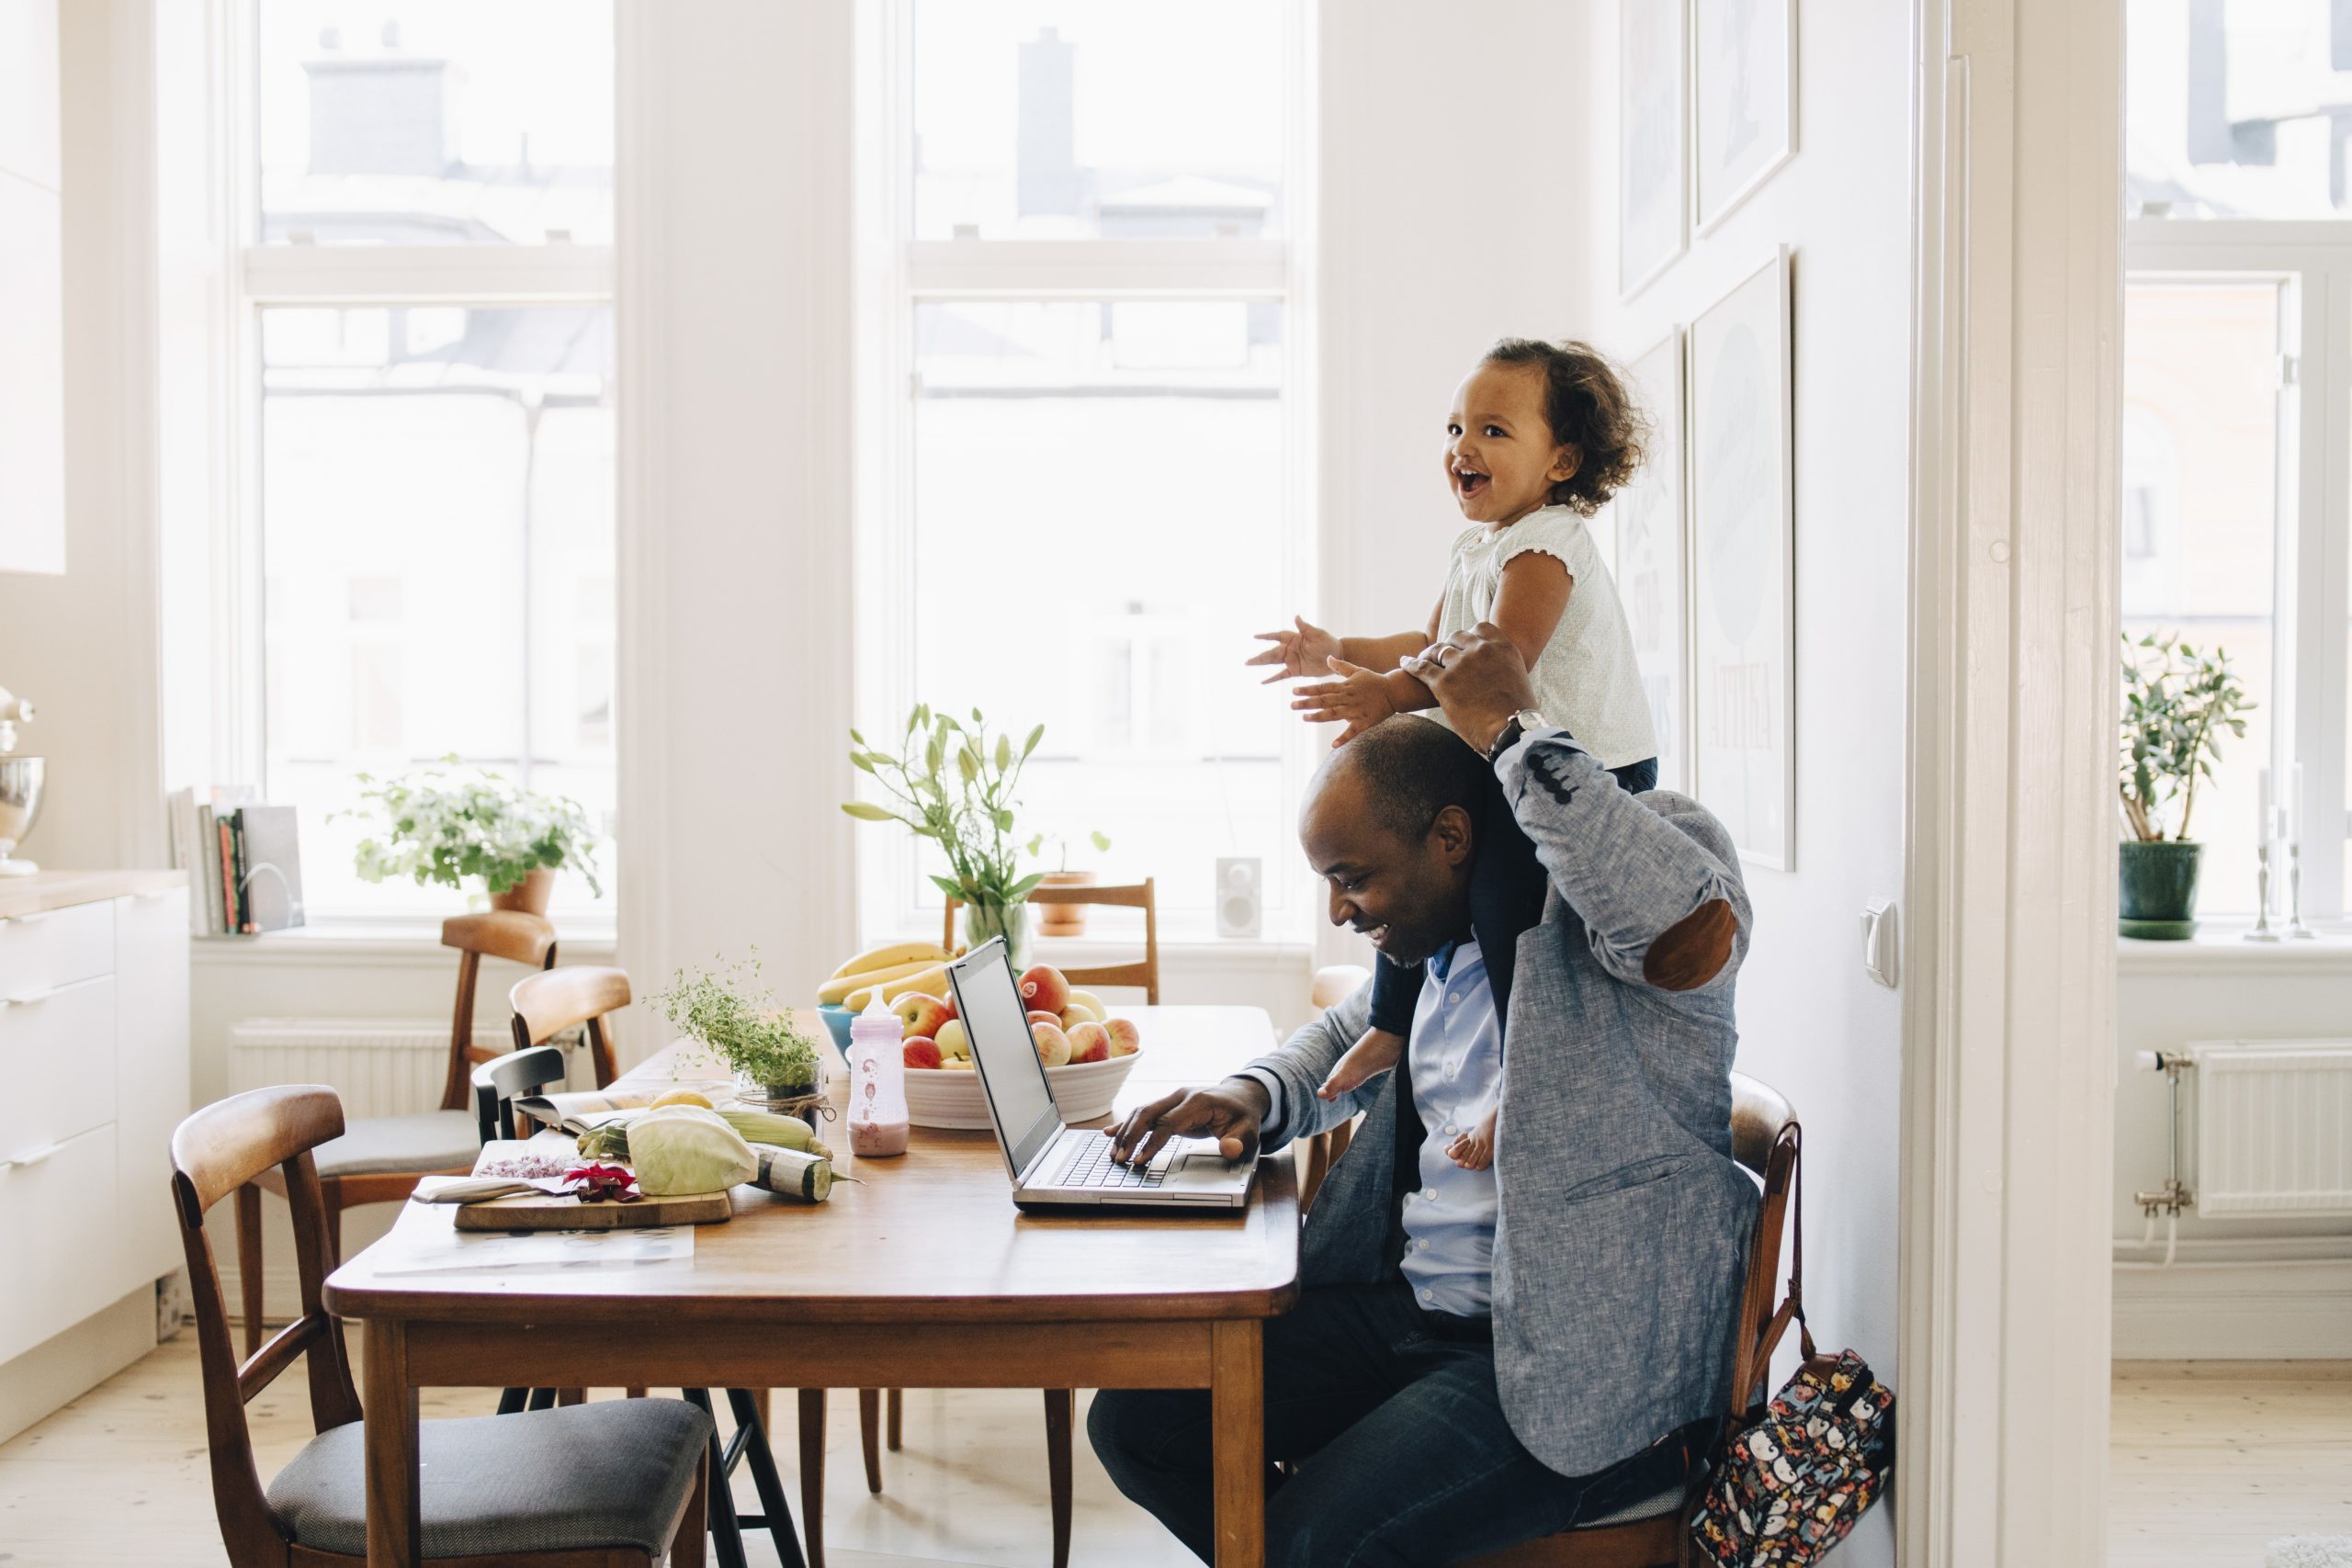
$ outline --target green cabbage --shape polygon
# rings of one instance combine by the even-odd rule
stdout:
[[[650,1109],[629,1120],[628,1133],[628,1156],[641,1191],[650,1197],[720,1191],[753,1178],[759,1167],[748,1143],[718,1112],[699,1107],[680,1105]]]

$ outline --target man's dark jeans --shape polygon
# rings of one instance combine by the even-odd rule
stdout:
[[[1569,1478],[1553,1472],[1521,1446],[1501,1412],[1490,1346],[1466,1321],[1421,1311],[1400,1277],[1385,1285],[1311,1289],[1290,1314],[1267,1321],[1264,1342],[1266,1454],[1297,1466],[1269,1497],[1266,1518],[1268,1568],[1329,1568],[1363,1564],[1441,1564],[1557,1531],[1670,1485],[1681,1473],[1679,1448],[1671,1443],[1641,1453],[1593,1477]],[[1155,1517],[1205,1562],[1214,1560],[1211,1474],[1213,1431],[1207,1391],[1102,1391],[1087,1421],[1093,1448],[1117,1487]]]

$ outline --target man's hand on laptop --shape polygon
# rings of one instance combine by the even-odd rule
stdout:
[[[1180,1089],[1136,1109],[1103,1132],[1114,1140],[1112,1158],[1123,1164],[1148,1164],[1173,1137],[1216,1138],[1220,1154],[1229,1160],[1255,1157],[1261,1124],[1272,1105],[1264,1087],[1252,1077],[1233,1077],[1211,1089]]]

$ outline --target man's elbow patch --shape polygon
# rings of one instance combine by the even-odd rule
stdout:
[[[1705,985],[1719,974],[1729,959],[1736,930],[1736,919],[1727,901],[1719,898],[1709,901],[1653,940],[1644,962],[1644,978],[1651,985],[1668,991],[1686,991]]]

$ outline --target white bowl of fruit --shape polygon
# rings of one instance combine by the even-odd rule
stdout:
[[[1041,1061],[1059,1114],[1066,1122],[1080,1122],[1108,1114],[1140,1051],[1139,1031],[1132,1019],[1111,1016],[1098,996],[1072,988],[1058,970],[1036,964],[1019,976],[1018,986],[1027,1006],[1030,1039]],[[906,1095],[911,1122],[927,1127],[985,1130],[991,1126],[983,1090],[973,1067],[970,1042],[951,998],[910,991],[890,1001],[902,1030]]]

